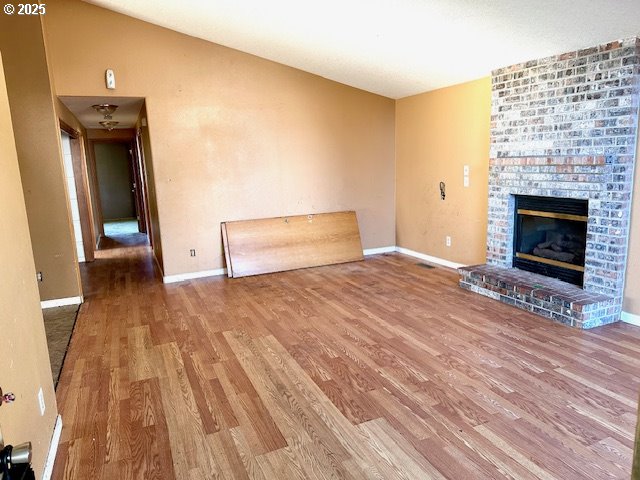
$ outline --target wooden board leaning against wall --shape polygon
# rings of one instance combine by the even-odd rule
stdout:
[[[355,261],[363,260],[363,254],[356,214],[354,211],[339,212],[228,222],[221,223],[228,277],[239,277]]]

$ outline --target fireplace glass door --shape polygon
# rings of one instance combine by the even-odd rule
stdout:
[[[514,267],[552,277],[571,283],[582,286],[584,273],[588,205],[587,201],[570,199],[522,196],[516,196],[516,216],[514,238]]]

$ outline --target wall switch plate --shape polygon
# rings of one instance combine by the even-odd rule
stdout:
[[[451,246],[451,238],[450,236],[446,236],[445,241],[446,246],[449,247]]]
[[[43,280],[43,276],[42,272],[37,272],[36,276],[37,280],[37,281],[42,282]]]
[[[108,89],[114,89],[116,88],[115,81],[115,74],[113,70],[111,69],[107,69],[105,73],[105,77],[106,87]]]
[[[191,257],[195,257],[196,255],[196,251],[195,249],[191,249],[190,251],[190,255]]]
[[[463,172],[464,176],[468,176],[470,171],[469,166],[470,165],[464,165],[463,170]]]
[[[39,403],[41,417],[42,415],[43,417],[46,407],[44,399],[44,396],[42,388],[40,388],[38,394],[38,401]]]

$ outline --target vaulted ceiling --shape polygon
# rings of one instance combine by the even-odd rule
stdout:
[[[87,0],[91,3],[177,31],[262,57],[362,89],[392,98],[399,98],[485,76],[493,69],[527,60],[544,57],[640,34],[640,0],[321,0]]]

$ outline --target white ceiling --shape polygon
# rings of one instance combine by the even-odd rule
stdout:
[[[65,96],[60,96],[59,99],[75,116],[85,128],[94,129],[105,129],[98,123],[104,120],[104,116],[98,113],[91,105],[106,103],[117,105],[119,106],[112,115],[112,121],[117,121],[120,123],[114,128],[118,129],[134,127],[139,116],[141,108],[144,102],[144,98],[138,97],[111,97]]]
[[[640,0],[327,0],[321,1],[281,0],[86,0],[91,3],[196,37],[204,39],[310,72],[349,85],[392,98],[399,98],[489,75],[492,69],[640,34]]]

